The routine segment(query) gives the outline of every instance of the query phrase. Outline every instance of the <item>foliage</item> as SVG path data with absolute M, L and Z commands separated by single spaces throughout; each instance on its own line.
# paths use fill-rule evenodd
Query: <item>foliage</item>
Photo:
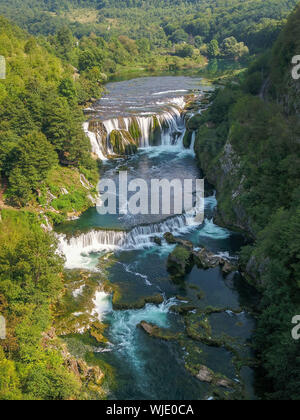
M 49 170 L 59 162 L 63 165 L 79 167 L 96 170 L 96 165 L 90 156 L 90 142 L 82 131 L 83 114 L 77 104 L 81 99 L 77 93 L 81 85 L 81 81 L 74 83 L 72 77 L 72 69 L 53 54 L 49 52 L 34 39 L 2 18 L 0 18 L 0 39 L 7 41 L 1 43 L 1 53 L 5 55 L 7 63 L 7 79 L 0 82 L 2 88 L 0 100 L 0 177 L 7 181 L 6 197 L 11 204 L 23 206 L 35 200 L 47 177 Z M 72 37 L 68 30 L 61 30 L 57 35 L 60 47 L 57 54 L 65 57 L 72 44 Z M 89 79 L 89 74 L 84 76 Z
M 60 274 L 63 267 L 63 261 L 56 251 L 56 239 L 42 231 L 37 218 L 30 213 L 10 211 L 1 211 L 0 234 L 1 245 L 0 252 L 0 309 L 7 322 L 7 339 L 1 340 L 0 355 L 0 399 L 67 399 L 79 395 L 79 385 L 75 377 L 66 370 L 63 364 L 62 356 L 55 349 L 42 349 L 42 332 L 51 326 L 50 304 L 55 302 L 63 287 L 62 279 Z
M 224 89 L 218 91 L 212 105 L 199 122 L 196 144 L 196 150 L 201 166 L 205 169 L 209 180 L 215 182 L 220 189 L 219 198 L 219 209 L 222 217 L 239 227 L 243 226 L 254 238 L 253 244 L 242 249 L 241 264 L 247 274 L 249 281 L 257 287 L 262 295 L 259 310 L 258 326 L 255 335 L 255 347 L 261 368 L 260 376 L 263 380 L 260 389 L 261 396 L 268 399 L 299 400 L 300 367 L 299 362 L 299 342 L 294 341 L 291 336 L 291 320 L 300 310 L 300 283 L 299 279 L 300 261 L 299 257 L 300 243 L 299 231 L 300 215 L 300 172 L 299 115 L 296 106 L 289 108 L 287 113 L 286 103 L 294 97 L 293 88 L 297 89 L 296 85 L 291 87 L 290 62 L 299 41 L 298 33 L 300 18 L 300 7 L 292 15 L 287 26 L 280 36 L 271 53 L 268 52 L 259 58 L 239 80 Z M 276 90 L 276 102 L 265 100 L 274 96 L 274 85 Z M 272 64 L 276 62 L 278 66 L 274 69 Z
M 152 49 L 168 48 L 170 43 L 175 44 L 186 42 L 190 42 L 198 47 L 196 37 L 201 37 L 207 45 L 211 40 L 215 39 L 221 44 L 225 38 L 233 37 L 247 45 L 251 53 L 270 48 L 278 35 L 285 19 L 297 3 L 297 0 L 220 0 L 213 2 L 206 0 L 200 2 L 196 0 L 119 0 L 110 1 L 96 0 L 69 0 L 50 2 L 46 0 L 11 0 L 8 4 L 7 0 L 0 0 L 0 13 L 12 19 L 24 28 L 35 34 L 53 35 L 67 24 L 79 39 L 92 33 L 102 37 L 107 41 L 120 36 L 125 36 L 135 40 L 146 39 L 150 42 Z M 61 38 L 62 44 L 61 53 L 71 40 L 70 34 L 63 32 Z M 92 20 L 87 18 L 88 14 L 92 14 Z

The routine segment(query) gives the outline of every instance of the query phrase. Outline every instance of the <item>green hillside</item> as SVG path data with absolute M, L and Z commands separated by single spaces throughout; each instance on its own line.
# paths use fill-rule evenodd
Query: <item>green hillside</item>
M 292 318 L 300 312 L 300 239 L 299 235 L 300 217 L 300 148 L 299 82 L 292 79 L 292 58 L 299 50 L 300 6 L 289 20 L 270 53 L 261 57 L 238 82 L 218 92 L 211 108 L 198 122 L 196 149 L 200 165 L 204 170 L 210 182 L 217 186 L 219 203 L 218 223 L 247 231 L 252 244 L 242 249 L 241 267 L 247 280 L 257 288 L 262 296 L 261 303 L 256 309 L 258 313 L 258 326 L 255 336 L 255 348 L 261 364 L 261 397 L 269 399 L 299 399 L 300 364 L 299 359 L 299 343 L 291 338 Z
M 87 35 L 93 32 L 104 37 L 108 40 L 116 36 L 125 35 L 135 39 L 145 38 L 149 40 L 152 48 L 164 47 L 184 41 L 191 42 L 195 46 L 206 44 L 215 39 L 220 43 L 227 38 L 233 36 L 240 42 L 244 42 L 252 52 L 271 46 L 279 32 L 284 20 L 296 4 L 298 0 L 232 0 L 228 1 L 222 0 L 211 1 L 207 0 L 172 1 L 158 0 L 118 0 L 112 1 L 96 0 L 78 1 L 74 0 L 54 1 L 40 0 L 28 1 L 13 0 L 9 2 L 0 0 L 0 13 L 12 19 L 19 25 L 35 34 L 53 34 L 68 20 L 73 32 L 78 36 Z

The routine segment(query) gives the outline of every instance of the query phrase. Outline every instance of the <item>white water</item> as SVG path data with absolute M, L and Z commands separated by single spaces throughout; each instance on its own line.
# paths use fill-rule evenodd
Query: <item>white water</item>
M 96 134 L 90 131 L 89 130 L 89 122 L 85 122 L 83 125 L 83 127 L 85 134 L 89 137 L 91 144 L 92 149 L 92 153 L 99 157 L 99 159 L 101 159 L 103 161 L 107 160 L 107 159 L 103 151 L 103 148 L 101 142 L 98 142 L 98 140 Z
M 83 234 L 69 238 L 65 234 L 58 235 L 60 252 L 66 256 L 66 268 L 95 268 L 98 262 L 95 254 L 108 251 L 143 249 L 155 246 L 152 237 L 157 236 L 162 238 L 165 233 L 170 232 L 175 236 L 181 235 L 190 231 L 200 225 L 195 219 L 195 214 L 185 214 L 172 217 L 162 222 L 148 225 L 135 227 L 130 231 L 96 230 L 92 230 Z
M 153 129 L 153 120 L 154 116 L 147 114 L 147 116 L 126 117 L 104 120 L 103 123 L 106 129 L 108 136 L 107 138 L 109 142 L 109 137 L 112 131 L 117 130 L 124 130 L 129 131 L 131 125 L 134 121 L 137 122 L 141 135 L 139 142 L 140 147 L 150 147 L 150 136 Z M 165 111 L 164 113 L 155 115 L 160 126 L 161 132 L 161 144 L 167 145 L 171 145 L 173 136 L 176 133 L 181 133 L 184 128 L 184 122 L 179 111 L 176 107 L 172 107 L 169 111 Z
M 160 141 L 161 145 L 170 146 L 176 144 L 182 144 L 182 141 L 185 130 L 183 117 L 181 111 L 185 104 L 184 98 L 173 98 L 174 106 L 169 107 L 166 111 L 155 115 L 147 113 L 134 116 L 114 118 L 102 121 L 107 133 L 107 137 L 103 138 L 100 133 L 96 133 L 89 131 L 89 122 L 84 123 L 83 127 L 91 142 L 92 152 L 102 160 L 107 160 L 106 153 L 114 154 L 110 142 L 110 134 L 115 130 L 119 131 L 124 130 L 129 131 L 130 127 L 133 123 L 137 123 L 141 135 L 139 139 L 139 147 L 143 148 L 147 148 L 151 146 L 150 142 L 151 134 L 154 130 L 154 119 L 156 119 L 160 127 L 161 137 Z
M 213 220 L 205 219 L 204 227 L 199 231 L 199 236 L 213 238 L 211 239 L 216 239 L 220 240 L 222 239 L 226 239 L 230 237 L 230 233 L 228 230 L 218 226 L 214 224 Z
M 93 301 L 94 307 L 94 309 L 92 315 L 97 317 L 100 322 L 102 321 L 104 316 L 108 313 L 112 311 L 112 307 L 111 296 L 103 291 L 97 291 Z
M 191 144 L 190 149 L 194 154 L 195 152 L 194 153 L 195 148 L 196 134 L 195 130 L 192 134 Z
M 143 369 L 143 363 L 141 359 L 138 355 L 138 346 L 137 339 L 138 334 L 137 325 L 142 321 L 152 323 L 160 327 L 166 328 L 169 326 L 168 315 L 170 307 L 176 304 L 176 299 L 172 298 L 159 305 L 147 304 L 143 309 L 137 310 L 114 311 L 111 315 L 112 319 L 110 332 L 116 350 L 123 356 L 125 355 L 128 362 L 134 365 L 136 369 L 141 370 Z
M 152 239 L 156 236 L 162 238 L 165 233 L 170 232 L 175 236 L 179 236 L 199 228 L 199 236 L 207 236 L 216 239 L 224 239 L 229 237 L 230 233 L 226 230 L 215 225 L 212 220 L 206 219 L 202 228 L 200 228 L 201 224 L 195 219 L 195 215 L 204 211 L 200 208 L 191 214 L 184 214 L 172 217 L 162 222 L 142 226 L 138 226 L 129 231 L 99 230 L 92 230 L 87 233 L 83 233 L 78 236 L 74 236 L 70 238 L 63 234 L 58 235 L 59 245 L 60 252 L 65 256 L 66 260 L 65 266 L 69 269 L 76 268 L 82 268 L 95 269 L 98 264 L 99 254 L 119 250 L 127 251 L 131 250 L 152 248 L 156 246 Z M 210 196 L 205 203 L 205 207 L 211 207 L 213 199 Z

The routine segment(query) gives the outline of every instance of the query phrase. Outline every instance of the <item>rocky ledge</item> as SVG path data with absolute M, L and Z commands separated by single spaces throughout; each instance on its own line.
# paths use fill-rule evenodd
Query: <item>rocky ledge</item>
M 161 328 L 154 324 L 146 322 L 147 321 L 141 321 L 138 325 L 139 329 L 140 328 L 151 337 L 157 338 L 166 341 L 175 340 L 179 337 L 179 333 L 175 334 L 166 329 Z
M 182 279 L 191 272 L 195 264 L 196 264 L 198 268 L 205 269 L 215 268 L 219 266 L 225 276 L 236 270 L 236 267 L 227 260 L 209 251 L 204 248 L 199 251 L 194 249 L 192 243 L 188 241 L 176 238 L 170 233 L 166 233 L 163 238 L 170 244 L 178 245 L 170 254 L 167 261 L 167 269 L 170 275 L 174 279 Z
M 203 365 L 201 365 L 198 372 L 195 376 L 199 381 L 215 385 L 220 387 L 227 388 L 233 388 L 234 385 L 233 382 L 228 379 L 228 378 L 217 375 L 211 370 L 207 367 Z
M 222 267 L 222 272 L 226 275 L 236 270 L 236 267 L 233 265 L 227 260 L 220 256 L 216 255 L 209 251 L 204 248 L 199 251 L 193 251 L 193 255 L 195 263 L 198 267 L 199 268 L 207 269 L 214 268 L 218 266 Z

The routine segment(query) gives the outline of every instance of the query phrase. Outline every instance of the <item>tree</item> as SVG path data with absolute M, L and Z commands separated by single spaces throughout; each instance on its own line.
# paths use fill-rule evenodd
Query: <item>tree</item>
M 175 44 L 179 44 L 184 42 L 188 42 L 189 38 L 187 33 L 182 29 L 177 29 L 170 37 L 171 41 Z
M 48 172 L 57 162 L 57 156 L 51 144 L 49 143 L 44 135 L 38 132 L 34 132 L 20 139 L 13 152 L 14 158 L 14 162 L 12 162 L 12 168 L 9 174 L 9 191 L 8 193 L 12 200 L 20 204 L 26 204 L 30 198 L 32 191 L 37 191 L 42 181 L 44 181 Z
M 71 30 L 68 26 L 64 26 L 58 31 L 56 35 L 55 40 L 56 45 L 58 54 L 62 56 L 64 58 L 68 58 L 74 44 L 74 40 L 73 35 Z
M 196 36 L 194 40 L 195 46 L 196 48 L 200 49 L 203 44 L 203 38 L 200 36 Z
M 194 48 L 191 45 L 187 44 L 184 44 L 176 46 L 175 53 L 176 55 L 181 57 L 184 58 L 188 57 L 192 57 L 194 52 Z
M 73 81 L 69 78 L 66 78 L 62 80 L 58 88 L 58 92 L 63 96 L 67 98 L 70 103 L 72 104 L 76 98 L 76 89 Z
M 94 54 L 91 50 L 85 50 L 81 52 L 79 56 L 79 69 L 80 71 L 84 71 L 92 68 L 96 66 L 97 64 L 97 60 Z
M 0 400 L 20 400 L 22 396 L 20 388 L 20 382 L 16 370 L 14 362 L 6 359 L 4 352 L 0 345 Z
M 218 56 L 219 56 L 220 51 L 219 48 L 219 44 L 217 40 L 213 39 L 208 45 L 207 50 L 208 56 L 214 58 Z
M 222 41 L 220 52 L 224 57 L 237 59 L 249 53 L 249 50 L 247 46 L 242 42 L 238 43 L 236 39 L 234 37 L 231 37 L 224 39 L 223 43 Z

